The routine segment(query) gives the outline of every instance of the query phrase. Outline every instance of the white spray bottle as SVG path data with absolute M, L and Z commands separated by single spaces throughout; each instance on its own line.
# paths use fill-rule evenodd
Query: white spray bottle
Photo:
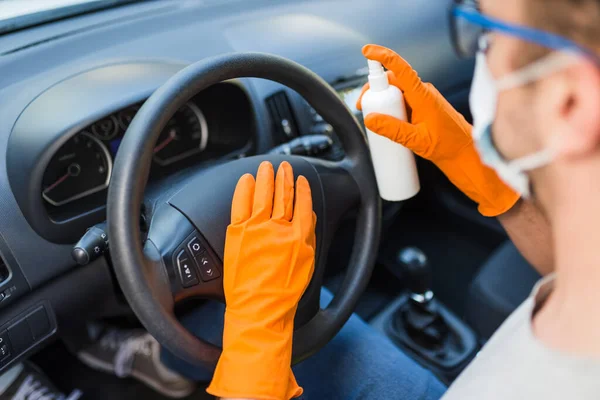
M 380 195 L 384 200 L 393 201 L 400 201 L 408 199 L 416 195 L 421 190 L 414 155 L 410 150 L 386 137 L 377 134 L 367 129 L 367 136 Z M 387 114 L 403 121 L 407 120 L 405 104 L 402 93 L 397 87 L 389 84 L 388 77 L 383 68 L 382 64 L 376 61 L 368 60 L 370 89 L 363 96 L 361 102 L 364 117 L 371 113 Z

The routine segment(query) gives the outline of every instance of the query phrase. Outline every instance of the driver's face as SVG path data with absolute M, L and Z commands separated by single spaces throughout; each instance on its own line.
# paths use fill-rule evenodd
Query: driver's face
M 505 159 L 512 160 L 547 149 L 555 150 L 555 159 L 549 165 L 529 172 L 534 195 L 548 213 L 560 196 L 570 197 L 565 192 L 565 188 L 574 183 L 574 167 L 582 166 L 572 161 L 590 162 L 597 158 L 600 163 L 600 74 L 597 61 L 591 57 L 582 55 L 574 56 L 575 62 L 567 67 L 541 77 L 533 82 L 501 92 L 498 97 L 496 115 L 493 127 L 493 139 L 497 149 Z M 496 80 L 524 67 L 550 51 L 509 35 L 492 32 L 487 57 L 489 69 Z M 481 11 L 485 14 L 512 24 L 530 27 L 549 32 L 551 24 L 543 20 L 532 20 L 535 16 L 534 4 L 528 0 L 480 0 Z M 584 46 L 599 54 L 600 50 L 593 48 L 595 42 L 591 41 Z M 556 14 L 552 18 L 559 19 L 562 15 Z M 565 17 L 565 23 L 572 20 Z M 590 174 L 579 169 L 582 174 Z
M 536 97 L 535 92 L 527 85 L 504 91 L 499 94 L 495 120 L 493 128 L 493 141 L 500 152 L 508 161 L 534 152 L 540 149 L 540 145 L 537 135 L 533 134 L 536 130 L 536 118 L 534 118 Z M 520 39 L 507 35 L 491 32 L 488 37 L 490 46 L 486 53 L 489 69 L 496 80 L 513 72 L 524 66 L 520 62 L 524 44 Z M 500 20 L 526 26 L 523 0 L 481 0 L 481 8 L 483 13 Z

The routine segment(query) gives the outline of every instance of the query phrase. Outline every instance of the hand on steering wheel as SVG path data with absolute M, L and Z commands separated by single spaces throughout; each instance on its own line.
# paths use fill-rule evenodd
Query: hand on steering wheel
M 301 395 L 303 391 L 296 382 L 290 367 L 292 356 L 292 337 L 294 329 L 294 318 L 299 301 L 312 277 L 314 269 L 316 240 L 315 236 L 316 216 L 313 211 L 311 192 L 308 181 L 302 176 L 298 176 L 294 197 L 294 177 L 291 165 L 286 162 L 281 163 L 275 179 L 272 163 L 263 162 L 258 169 L 256 182 L 251 174 L 243 175 L 236 186 L 231 209 L 231 223 L 226 232 L 223 282 L 226 304 L 223 350 L 208 392 L 219 397 L 265 398 L 287 399 Z

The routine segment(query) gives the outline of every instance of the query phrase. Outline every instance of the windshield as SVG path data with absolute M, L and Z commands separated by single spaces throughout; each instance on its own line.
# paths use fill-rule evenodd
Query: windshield
M 141 0 L 0 0 L 0 34 L 55 20 L 100 9 Z

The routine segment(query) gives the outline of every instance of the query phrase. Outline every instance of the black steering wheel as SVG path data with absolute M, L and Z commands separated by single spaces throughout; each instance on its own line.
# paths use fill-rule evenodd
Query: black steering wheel
M 180 71 L 152 94 L 135 116 L 124 137 L 115 160 L 108 195 L 108 227 L 112 258 L 117 278 L 127 300 L 144 327 L 163 345 L 177 356 L 197 365 L 214 366 L 222 350 L 194 336 L 181 325 L 174 313 L 174 304 L 188 297 L 200 297 L 224 300 L 222 275 L 227 273 L 222 264 L 226 229 L 229 223 L 231 202 L 237 181 L 245 173 L 255 174 L 260 163 L 266 160 L 272 162 L 275 168 L 284 160 L 292 165 L 295 175 L 303 174 L 311 185 L 314 209 L 318 217 L 316 259 L 314 276 L 299 304 L 295 322 L 293 346 L 294 363 L 308 357 L 334 337 L 352 313 L 371 276 L 379 244 L 381 204 L 365 136 L 358 122 L 333 89 L 317 75 L 297 63 L 277 56 L 260 53 L 237 53 L 223 55 L 197 62 Z M 141 207 L 147 199 L 144 194 L 152 160 L 154 146 L 160 134 L 174 113 L 199 92 L 221 81 L 244 77 L 262 78 L 276 81 L 298 92 L 332 125 L 343 145 L 346 155 L 340 163 L 293 156 L 256 156 L 229 162 L 196 172 L 173 191 L 173 185 L 164 188 L 162 195 L 153 199 L 146 233 L 140 230 Z M 326 309 L 319 309 L 319 298 L 329 245 L 343 215 L 348 211 L 358 208 L 356 233 L 347 274 L 339 291 Z

